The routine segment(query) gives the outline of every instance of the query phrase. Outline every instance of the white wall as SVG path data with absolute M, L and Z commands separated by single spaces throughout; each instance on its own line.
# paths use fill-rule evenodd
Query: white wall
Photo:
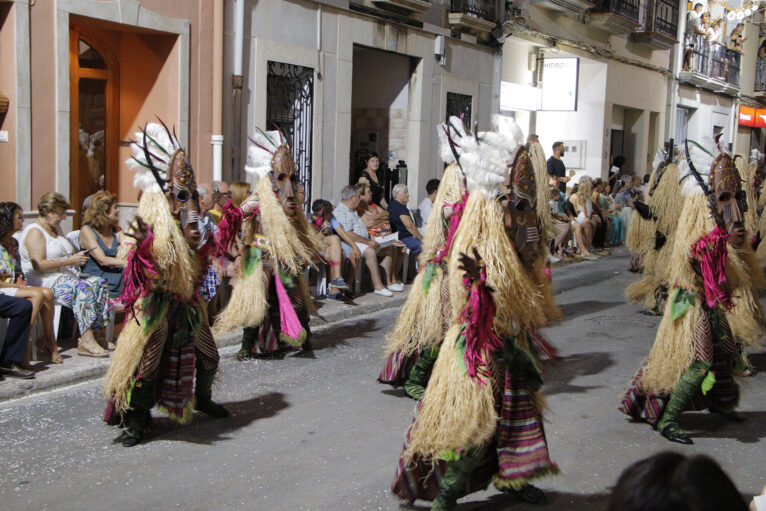
M 552 145 L 555 141 L 585 140 L 585 169 L 576 169 L 577 179 L 583 175 L 602 177 L 602 154 L 605 142 L 605 129 L 611 121 L 611 110 L 608 119 L 605 118 L 607 79 L 607 64 L 584 58 L 580 58 L 578 78 L 578 99 L 576 112 L 538 112 L 536 130 L 546 154 L 550 154 Z M 561 57 L 570 56 L 560 52 Z
M 446 38 L 446 66 L 439 65 L 433 56 L 435 32 L 407 27 L 346 10 L 321 5 L 309 0 L 248 0 L 247 7 L 251 11 L 245 22 L 243 113 L 243 138 L 265 123 L 266 112 L 265 61 L 272 60 L 312 67 L 322 75 L 315 74 L 312 197 L 336 201 L 340 190 L 348 181 L 351 136 L 353 55 L 355 44 L 419 58 L 408 86 L 407 146 L 408 180 L 412 202 L 419 201 L 425 194 L 425 184 L 428 179 L 441 176 L 443 168 L 438 155 L 437 126 L 446 116 L 446 95 L 448 91 L 469 94 L 473 97 L 474 118 L 479 120 L 479 130 L 489 127 L 493 94 L 493 75 L 494 57 L 491 49 L 450 37 Z M 233 34 L 233 0 L 227 0 L 225 74 L 230 77 Z M 231 150 L 231 126 L 225 126 L 225 165 L 229 165 Z M 231 106 L 225 105 L 223 118 L 231 120 Z M 395 102 L 403 99 L 397 94 Z

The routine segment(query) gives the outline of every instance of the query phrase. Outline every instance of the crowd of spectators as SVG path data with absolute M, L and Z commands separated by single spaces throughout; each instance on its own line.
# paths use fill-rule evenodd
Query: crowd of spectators
M 564 258 L 580 257 L 587 260 L 594 260 L 610 253 L 611 248 L 621 245 L 625 242 L 635 200 L 643 200 L 645 185 L 639 177 L 625 175 L 622 168 L 627 160 L 621 156 L 616 156 L 612 161 L 608 179 L 581 177 L 577 183 L 571 182 L 574 172 L 568 175 L 563 159 L 565 148 L 563 142 L 555 142 L 552 147 L 553 151 L 547 162 L 547 168 L 550 190 L 550 209 L 557 235 L 551 242 L 551 262 L 557 262 Z

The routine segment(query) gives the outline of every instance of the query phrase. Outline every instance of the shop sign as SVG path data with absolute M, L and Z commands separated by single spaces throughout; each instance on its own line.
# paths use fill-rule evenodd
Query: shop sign
M 578 79 L 579 58 L 545 58 L 543 62 L 543 78 L 541 110 L 546 111 L 577 111 Z
M 751 107 L 740 105 L 739 110 L 739 125 L 742 126 L 755 127 L 756 117 L 756 109 Z
M 756 109 L 755 122 L 755 127 L 760 128 L 766 128 L 766 109 Z

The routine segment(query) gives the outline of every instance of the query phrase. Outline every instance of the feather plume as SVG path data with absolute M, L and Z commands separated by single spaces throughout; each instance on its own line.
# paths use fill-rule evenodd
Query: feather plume
M 259 179 L 268 175 L 271 170 L 271 163 L 274 152 L 278 147 L 274 140 L 281 140 L 282 138 L 278 130 L 265 132 L 258 128 L 250 140 L 253 143 L 248 147 L 247 158 L 247 162 L 245 166 L 245 171 Z
M 688 145 L 689 156 L 696 170 L 706 181 L 713 162 L 720 152 L 715 142 L 708 138 L 701 143 L 697 143 L 689 140 Z M 686 158 L 679 161 L 679 178 L 682 184 L 682 196 L 689 196 L 703 192 L 696 180 Z
M 172 156 L 178 148 L 172 137 L 160 123 L 148 123 L 144 129 L 135 133 L 130 145 L 132 156 L 126 160 L 126 164 L 134 173 L 134 187 L 145 192 L 154 192 L 161 193 L 162 191 L 150 168 L 155 167 L 161 179 L 167 180 L 168 165 Z

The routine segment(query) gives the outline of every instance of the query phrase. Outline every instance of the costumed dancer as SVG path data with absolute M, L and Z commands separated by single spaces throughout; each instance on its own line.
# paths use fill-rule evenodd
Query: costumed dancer
M 738 172 L 731 157 L 717 150 L 718 154 L 695 144 L 688 144 L 687 159 L 680 166 L 685 201 L 676 232 L 671 255 L 667 262 L 673 287 L 669 292 L 664 314 L 651 350 L 618 408 L 633 418 L 649 422 L 665 437 L 674 442 L 689 444 L 694 442 L 678 424 L 680 414 L 686 409 L 709 409 L 731 420 L 739 420 L 734 411 L 739 399 L 739 388 L 733 377 L 733 369 L 741 363 L 741 356 L 730 327 L 728 311 L 735 307 L 729 279 L 732 263 L 730 246 L 737 250 L 747 243 L 743 214 L 747 207 Z M 708 182 L 695 170 L 709 168 Z
M 257 180 L 254 193 L 243 201 L 238 211 L 230 205 L 224 211 L 217 236 L 219 246 L 225 246 L 238 236 L 241 227 L 241 265 L 229 303 L 216 320 L 214 327 L 216 333 L 230 331 L 238 327 L 245 327 L 241 347 L 237 355 L 238 360 L 278 353 L 288 347 L 310 350 L 309 314 L 315 311 L 306 283 L 302 276 L 303 270 L 320 254 L 321 240 L 315 230 L 310 227 L 296 199 L 295 164 L 285 137 L 278 131 L 263 132 L 259 130 L 251 140 L 245 170 Z
M 654 231 L 649 238 L 649 246 L 642 245 L 642 278 L 627 287 L 625 293 L 630 302 L 643 304 L 647 313 L 657 315 L 662 314 L 667 296 L 669 267 L 666 263 L 672 249 L 672 242 L 667 241 L 673 239 L 683 205 L 677 162 L 673 161 L 673 152 L 660 150 L 655 157 L 651 182 L 649 187 L 645 204 L 639 201 L 635 202 L 636 210 L 644 223 L 640 228 L 652 226 Z
M 417 499 L 433 500 L 432 510 L 454 509 L 458 497 L 485 487 L 493 480 L 497 488 L 530 502 L 544 502 L 544 494 L 529 481 L 559 471 L 549 458 L 542 421 L 542 399 L 536 394 L 542 383 L 539 355 L 528 333 L 547 323 L 541 292 L 527 270 L 538 259 L 540 234 L 535 210 L 534 171 L 520 158 L 523 136 L 512 120 L 498 116 L 494 120 L 497 131 L 455 140 L 462 152 L 457 161 L 467 177 L 468 200 L 452 246 L 452 256 L 448 263 L 450 293 L 453 318 L 407 437 L 392 489 L 396 495 L 411 502 Z
M 200 305 L 199 285 L 207 266 L 200 264 L 195 251 L 200 241 L 198 196 L 193 170 L 175 135 L 163 125 L 152 123 L 136 134 L 136 140 L 131 142 L 133 157 L 126 162 L 135 171 L 134 184 L 141 193 L 132 235 L 137 241 L 129 252 L 124 277 L 125 284 L 119 301 L 125 305 L 126 321 L 106 376 L 104 394 L 109 400 L 105 420 L 111 423 L 121 421 L 124 428 L 122 444 L 128 448 L 139 443 L 150 420 L 150 411 L 155 403 L 177 423 L 186 424 L 192 420 L 192 408 L 216 417 L 227 417 L 229 412 L 212 401 L 212 386 L 219 362 L 218 350 L 207 321 L 206 309 Z
M 451 319 L 451 313 L 447 274 L 447 266 L 451 246 L 467 199 L 463 174 L 455 160 L 455 155 L 459 153 L 459 148 L 450 144 L 448 138 L 461 138 L 466 136 L 466 131 L 459 117 L 451 117 L 449 125 L 440 125 L 437 131 L 440 141 L 440 156 L 447 165 L 435 198 L 433 211 L 427 223 L 420 260 L 420 270 L 413 281 L 411 289 L 392 332 L 388 335 L 386 350 L 386 362 L 377 381 L 397 387 L 403 384 L 407 394 L 416 399 L 420 398 L 429 374 Z

